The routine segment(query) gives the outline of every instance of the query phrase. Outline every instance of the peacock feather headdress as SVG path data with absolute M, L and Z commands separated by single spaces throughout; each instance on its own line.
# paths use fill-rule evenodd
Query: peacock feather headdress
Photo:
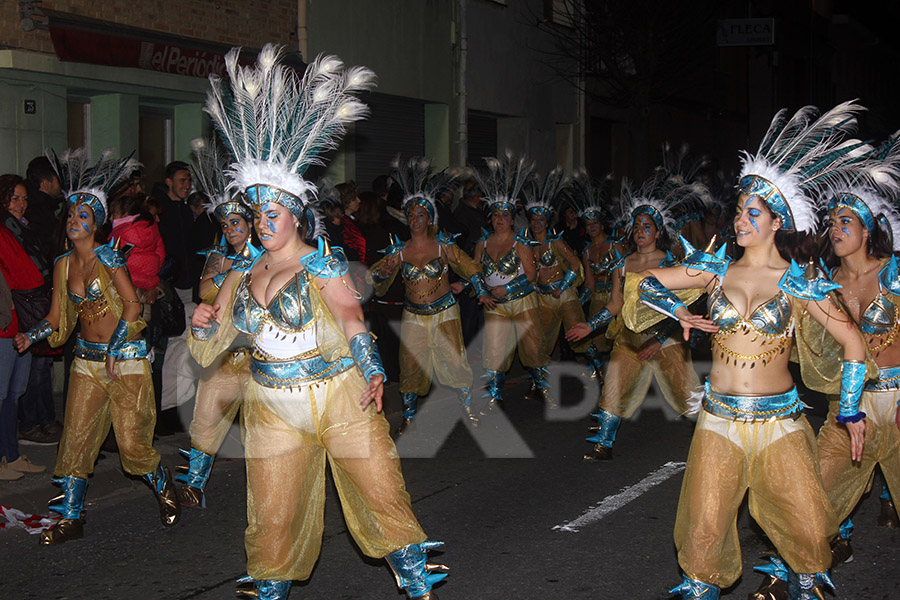
M 575 170 L 566 194 L 568 199 L 575 209 L 579 217 L 588 220 L 599 219 L 605 223 L 609 223 L 616 220 L 613 214 L 613 204 L 611 196 L 612 188 L 612 174 L 607 174 L 603 180 L 599 181 L 593 180 L 585 168 L 580 167 Z
M 529 160 L 525 155 L 515 158 L 512 152 L 507 150 L 503 157 L 484 157 L 488 167 L 486 172 L 473 170 L 475 179 L 483 194 L 483 201 L 492 211 L 499 210 L 515 213 L 517 203 L 534 169 L 534 162 Z
M 51 149 L 47 152 L 47 156 L 58 176 L 68 204 L 77 206 L 86 205 L 91 209 L 98 227 L 103 225 L 107 218 L 107 199 L 127 184 L 132 171 L 140 167 L 140 163 L 129 156 L 124 158 L 115 158 L 115 150 L 109 149 L 101 151 L 98 161 L 92 161 L 85 148 L 69 149 L 59 156 Z
M 526 202 L 524 206 L 529 217 L 534 213 L 544 215 L 548 220 L 548 227 L 551 215 L 557 210 L 559 203 L 566 191 L 570 180 L 566 177 L 562 167 L 558 166 L 553 169 L 542 179 L 537 176 L 532 177 L 530 184 L 525 187 L 524 192 Z
M 320 56 L 308 65 L 302 77 L 298 77 L 292 69 L 281 63 L 282 47 L 267 43 L 260 52 L 255 65 L 243 67 L 238 64 L 239 48 L 234 48 L 225 55 L 225 65 L 230 81 L 226 84 L 218 76 L 210 75 L 211 88 L 204 106 L 237 161 L 228 169 L 233 187 L 246 193 L 251 203 L 257 205 L 274 202 L 286 207 L 298 218 L 304 217 L 304 207 L 316 193 L 316 186 L 302 178 L 311 165 L 324 165 L 322 154 L 336 148 L 348 125 L 367 116 L 367 107 L 353 95 L 368 90 L 375 86 L 375 73 L 364 67 L 344 68 L 342 61 L 334 56 Z
M 238 214 L 251 224 L 254 218 L 250 208 L 240 200 L 241 192 L 230 191 L 231 186 L 226 174 L 228 167 L 232 162 L 227 152 L 213 139 L 196 138 L 191 142 L 193 161 L 190 166 L 194 185 L 208 198 L 207 211 L 220 221 L 226 218 L 228 214 L 233 213 Z
M 663 168 L 657 166 L 650 178 L 643 182 L 639 188 L 634 188 L 628 179 L 623 179 L 620 191 L 620 212 L 628 227 L 629 235 L 634 220 L 644 213 L 652 218 L 658 230 L 664 230 L 673 236 L 678 234 L 686 217 L 694 212 L 707 201 L 709 195 L 706 187 L 699 183 L 686 183 L 671 175 Z
M 433 224 L 438 224 L 438 217 L 436 207 L 436 201 L 459 181 L 460 175 L 459 171 L 446 169 L 439 172 L 434 172 L 432 166 L 432 159 L 425 157 L 413 157 L 403 163 L 398 155 L 391 163 L 392 168 L 391 177 L 399 185 L 403 195 L 401 207 L 406 214 L 415 206 L 421 206 L 425 208 Z
M 802 108 L 789 118 L 785 108 L 776 114 L 755 155 L 743 151 L 741 159 L 742 169 L 739 178 L 739 192 L 762 198 L 774 213 L 782 219 L 782 229 L 789 231 L 810 232 L 816 228 L 818 199 L 829 186 L 842 185 L 855 177 L 852 164 L 869 151 L 862 141 L 845 138 L 856 130 L 856 113 L 866 109 L 851 100 L 838 105 L 819 117 L 817 107 L 809 106 Z

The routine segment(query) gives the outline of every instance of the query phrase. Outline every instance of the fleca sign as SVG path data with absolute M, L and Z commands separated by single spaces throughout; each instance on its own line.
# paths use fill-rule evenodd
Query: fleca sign
M 775 20 L 771 18 L 748 18 L 746 19 L 726 19 L 717 21 L 717 46 L 774 45 L 775 27 Z

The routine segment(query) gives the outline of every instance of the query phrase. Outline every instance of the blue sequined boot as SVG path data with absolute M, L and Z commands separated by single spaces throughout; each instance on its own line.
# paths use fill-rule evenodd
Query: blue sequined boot
M 84 500 L 87 484 L 87 479 L 67 476 L 50 479 L 55 484 L 61 487 L 63 494 L 50 501 L 49 509 L 60 514 L 61 518 L 54 526 L 41 532 L 39 542 L 43 545 L 53 545 L 83 537 L 83 525 L 84 521 L 82 517 Z
M 417 411 L 419 395 L 415 393 L 401 393 L 401 398 L 403 406 L 402 420 L 395 431 L 395 436 L 398 437 L 407 431 L 413 424 Z
M 782 560 L 776 556 L 769 556 L 770 563 L 762 566 L 754 567 L 754 570 L 764 575 L 763 580 L 755 592 L 748 596 L 748 600 L 787 600 L 788 596 L 788 568 Z
M 191 447 L 190 452 L 179 448 L 179 452 L 189 460 L 189 465 L 186 473 L 175 476 L 175 481 L 182 483 L 176 491 L 180 502 L 183 506 L 198 508 L 205 508 L 205 489 L 209 479 L 214 457 Z
M 585 353 L 587 359 L 591 370 L 591 378 L 597 380 L 602 386 L 604 374 L 603 368 L 604 363 L 602 355 L 593 343 L 588 348 Z
M 457 388 L 457 395 L 461 406 L 467 418 L 473 427 L 477 427 L 479 423 L 479 420 L 472 407 L 472 393 L 471 388 L 467 387 Z
M 287 599 L 289 595 L 292 581 L 256 580 L 248 575 L 243 577 L 238 580 L 238 584 L 249 584 L 249 586 L 239 588 L 236 592 L 238 597 L 243 598 L 254 598 L 260 600 L 283 600 Z
M 485 370 L 483 378 L 487 379 L 486 392 L 482 398 L 488 398 L 488 402 L 485 410 L 482 414 L 502 407 L 502 394 L 506 373 L 501 371 Z
M 590 428 L 597 433 L 586 439 L 586 441 L 596 444 L 591 452 L 584 455 L 584 460 L 608 460 L 612 458 L 612 453 L 611 449 L 616 436 L 617 430 L 621 422 L 621 418 L 613 415 L 599 408 L 597 413 L 590 415 L 597 420 L 597 425 Z
M 527 369 L 532 382 L 532 386 L 529 394 L 534 398 L 543 401 L 552 408 L 558 408 L 558 401 L 554 398 L 550 392 L 550 386 L 547 380 L 550 371 L 545 367 L 528 367 Z
M 718 587 L 688 578 L 684 574 L 682 584 L 669 591 L 670 594 L 681 594 L 682 600 L 718 600 L 720 597 L 720 591 Z
M 822 588 L 827 587 L 833 588 L 833 584 L 827 573 L 807 574 L 798 574 L 789 569 L 788 572 L 788 600 L 826 600 Z
M 419 544 L 411 544 L 387 555 L 385 559 L 395 574 L 398 587 L 405 591 L 409 598 L 416 598 L 424 600 L 437 600 L 437 596 L 432 590 L 433 585 L 444 579 L 449 570 L 445 565 L 427 563 L 427 551 L 443 546 L 443 542 L 427 540 Z M 441 571 L 438 573 L 431 573 L 431 571 Z
M 900 517 L 898 517 L 898 512 L 892 498 L 886 483 L 883 483 L 883 489 L 880 497 L 881 507 L 877 522 L 878 526 L 896 528 L 900 528 Z

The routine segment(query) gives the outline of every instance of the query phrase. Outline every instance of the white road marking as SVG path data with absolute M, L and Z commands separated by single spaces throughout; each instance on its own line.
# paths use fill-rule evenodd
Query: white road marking
M 621 508 L 628 503 L 634 500 L 646 492 L 680 472 L 684 470 L 686 463 L 682 462 L 668 462 L 652 472 L 639 482 L 625 488 L 617 494 L 606 497 L 596 505 L 589 508 L 576 519 L 553 527 L 552 530 L 573 533 L 579 532 L 581 528 L 600 520 L 609 514 Z

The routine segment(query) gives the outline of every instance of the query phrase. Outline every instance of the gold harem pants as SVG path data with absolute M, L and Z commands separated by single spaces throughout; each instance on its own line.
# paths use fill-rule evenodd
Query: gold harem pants
M 523 297 L 503 303 L 498 303 L 494 309 L 484 309 L 485 326 L 483 332 L 483 367 L 487 370 L 507 372 L 512 365 L 513 357 L 517 347 L 520 360 L 525 367 L 545 367 L 549 361 L 549 356 L 544 352 L 543 333 L 540 324 L 539 306 L 536 292 L 532 292 Z
M 427 394 L 431 386 L 433 373 L 441 384 L 454 388 L 471 388 L 473 384 L 473 375 L 468 362 L 462 334 L 458 304 L 454 304 L 432 315 L 423 315 L 404 310 L 402 314 L 401 327 L 401 342 L 399 358 L 400 366 L 400 393 Z
M 325 462 L 328 458 L 349 531 L 365 555 L 379 559 L 409 544 L 422 543 L 426 538 L 413 513 L 401 471 L 399 457 L 389 434 L 389 425 L 383 415 L 375 411 L 374 403 L 362 411 L 359 402 L 365 383 L 359 371 L 354 367 L 325 381 L 290 390 L 266 388 L 253 381 L 249 383 L 243 406 L 248 496 L 248 525 L 245 535 L 248 574 L 257 580 L 302 580 L 308 578 L 320 552 L 324 523 L 324 507 L 326 492 Z
M 599 406 L 603 410 L 617 417 L 630 418 L 645 399 L 654 375 L 667 404 L 682 415 L 688 410 L 687 402 L 692 393 L 700 389 L 700 382 L 693 366 L 688 346 L 681 341 L 669 340 L 650 361 L 641 361 L 636 356 L 644 337 L 624 329 L 615 340 L 608 364 Z
M 216 455 L 235 418 L 247 385 L 250 379 L 250 354 L 248 350 L 240 350 L 228 353 L 218 369 L 202 377 L 198 383 L 193 415 L 189 430 L 192 447 L 209 455 Z
M 115 370 L 120 380 L 114 381 L 107 376 L 105 361 L 90 361 L 76 356 L 72 365 L 65 414 L 65 421 L 54 472 L 55 476 L 71 476 L 85 479 L 94 471 L 94 464 L 111 426 L 114 430 L 122 467 L 128 474 L 141 475 L 153 472 L 159 464 L 160 456 L 153 446 L 153 439 L 156 417 L 153 387 L 149 362 L 144 358 L 115 361 Z
M 831 567 L 829 540 L 838 532 L 837 521 L 824 491 L 816 462 L 814 433 L 805 418 L 747 422 L 720 417 L 704 411 L 700 413 L 689 453 L 678 505 L 674 534 L 679 563 L 687 577 L 722 588 L 732 585 L 740 575 L 742 565 L 737 526 L 738 509 L 749 489 L 749 510 L 789 566 L 797 573 L 820 573 Z
M 543 352 L 549 356 L 552 352 L 557 341 L 561 325 L 567 330 L 577 324 L 585 321 L 585 315 L 574 289 L 570 287 L 563 291 L 559 298 L 555 298 L 552 294 L 537 293 L 539 304 L 539 322 L 542 328 Z M 589 336 L 570 346 L 575 353 L 583 353 L 588 349 L 594 339 Z
M 839 522 L 848 517 L 868 488 L 876 465 L 879 464 L 892 497 L 900 499 L 900 432 L 895 421 L 900 390 L 886 391 L 864 391 L 861 397 L 859 410 L 866 413 L 865 443 L 862 460 L 858 462 L 852 462 L 850 456 L 850 437 L 846 428 L 834 420 L 839 411 L 839 399 L 830 401 L 828 416 L 818 435 L 818 449 L 819 463 L 824 487 L 834 509 Z

